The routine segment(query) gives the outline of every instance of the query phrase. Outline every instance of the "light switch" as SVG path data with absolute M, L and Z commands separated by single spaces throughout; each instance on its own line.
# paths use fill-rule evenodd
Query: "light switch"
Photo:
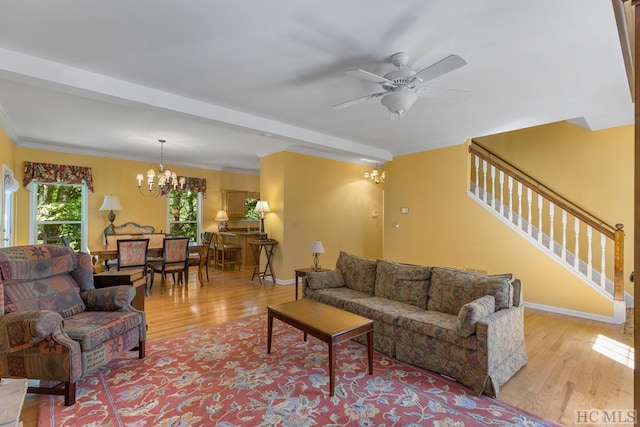
M 374 210 L 371 215 L 372 215 L 372 218 L 377 218 L 378 216 L 378 211 Z
M 407 207 L 402 207 L 401 209 L 401 213 L 404 214 L 408 214 L 409 212 L 409 208 Z

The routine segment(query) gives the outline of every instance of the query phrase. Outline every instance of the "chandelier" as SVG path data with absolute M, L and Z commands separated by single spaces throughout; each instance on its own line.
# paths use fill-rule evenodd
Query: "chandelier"
M 185 177 L 178 177 L 176 173 L 169 170 L 164 171 L 163 145 L 167 142 L 161 139 L 159 141 L 161 145 L 161 155 L 158 173 L 155 169 L 151 168 L 145 173 L 147 178 L 144 192 L 142 189 L 142 184 L 145 176 L 141 173 L 136 175 L 137 185 L 140 193 L 145 196 L 154 197 L 164 194 L 170 189 L 176 190 L 178 186 L 182 189 L 185 183 Z
M 377 184 L 384 183 L 385 179 L 385 173 L 384 169 L 379 171 L 375 166 L 370 172 L 365 170 L 364 175 L 363 175 L 365 179 L 368 179 L 375 184 Z

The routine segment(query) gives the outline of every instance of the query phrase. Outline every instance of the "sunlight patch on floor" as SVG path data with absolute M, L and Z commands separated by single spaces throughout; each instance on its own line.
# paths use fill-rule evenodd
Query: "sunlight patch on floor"
M 592 349 L 615 361 L 633 369 L 634 367 L 634 348 L 631 347 L 625 344 L 601 334 L 598 334 L 592 347 Z

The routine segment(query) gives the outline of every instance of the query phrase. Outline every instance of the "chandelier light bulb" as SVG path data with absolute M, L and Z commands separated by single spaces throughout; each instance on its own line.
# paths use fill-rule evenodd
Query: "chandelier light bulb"
M 140 193 L 146 196 L 156 197 L 161 194 L 163 189 L 170 187 L 176 190 L 179 186 L 182 190 L 187 180 L 183 177 L 178 177 L 177 173 L 164 169 L 164 165 L 163 146 L 166 141 L 164 140 L 158 140 L 161 145 L 161 154 L 158 173 L 152 167 L 146 172 L 148 188 L 148 192 L 146 195 L 142 190 L 142 182 L 144 178 L 144 175 L 140 173 L 136 175 L 137 185 Z M 154 190 L 154 184 L 158 186 Z

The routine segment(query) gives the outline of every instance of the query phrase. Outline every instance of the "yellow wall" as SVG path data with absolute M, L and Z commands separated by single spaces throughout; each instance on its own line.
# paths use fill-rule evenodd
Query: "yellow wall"
M 326 252 L 320 256 L 320 264 L 327 268 L 334 268 L 339 252 L 346 251 L 362 256 L 374 258 L 382 256 L 383 194 L 383 186 L 377 186 L 363 179 L 364 166 L 287 152 L 282 152 L 261 158 L 261 198 L 269 203 L 272 212 L 265 215 L 265 231 L 280 242 L 277 248 L 274 264 L 277 280 L 293 279 L 295 269 L 309 267 L 313 261 L 308 247 L 314 239 L 321 239 Z M 374 210 L 379 212 L 378 218 L 371 218 Z
M 485 270 L 491 273 L 513 272 L 523 280 L 525 301 L 608 316 L 612 315 L 612 304 L 515 233 L 467 196 L 468 155 L 466 143 L 457 146 L 397 157 L 387 165 L 385 212 L 384 257 L 392 260 L 429 265 L 444 265 L 464 269 Z M 570 199 L 612 223 L 624 222 L 626 231 L 626 283 L 632 265 L 633 207 L 633 126 L 596 132 L 590 132 L 567 123 L 558 123 L 480 139 L 482 143 L 562 194 L 571 195 Z M 409 207 L 409 214 L 401 214 L 401 207 Z M 627 282 L 627 291 L 633 288 Z
M 88 215 L 89 229 L 88 244 L 90 248 L 103 246 L 103 230 L 108 225 L 107 212 L 98 210 L 106 194 L 116 194 L 119 198 L 124 210 L 116 212 L 116 225 L 131 221 L 144 225 L 153 225 L 157 231 L 166 231 L 167 227 L 166 205 L 167 200 L 161 197 L 157 198 L 145 197 L 139 194 L 135 180 L 136 174 L 157 166 L 150 163 L 125 160 L 15 147 L 15 165 L 21 166 L 14 168 L 17 179 L 22 182 L 22 163 L 28 161 L 78 165 L 92 168 L 94 183 L 94 192 L 89 198 L 89 210 Z M 173 167 L 182 175 L 207 179 L 207 192 L 203 204 L 203 231 L 216 231 L 218 223 L 214 221 L 217 210 L 222 209 L 221 190 L 221 172 L 196 168 Z M 17 244 L 27 244 L 29 236 L 28 215 L 16 215 L 16 228 Z M 239 174 L 225 173 L 232 175 L 230 179 L 247 184 L 249 192 L 259 187 L 259 177 L 254 175 L 232 176 Z M 29 192 L 22 187 L 17 193 L 17 212 L 28 212 Z
M 566 122 L 560 122 L 547 125 L 476 139 L 480 143 L 560 194 L 567 196 L 573 202 L 600 218 L 609 225 L 623 223 L 625 234 L 625 290 L 633 295 L 633 286 L 629 280 L 629 273 L 633 271 L 634 199 L 634 126 L 627 126 L 592 132 Z

